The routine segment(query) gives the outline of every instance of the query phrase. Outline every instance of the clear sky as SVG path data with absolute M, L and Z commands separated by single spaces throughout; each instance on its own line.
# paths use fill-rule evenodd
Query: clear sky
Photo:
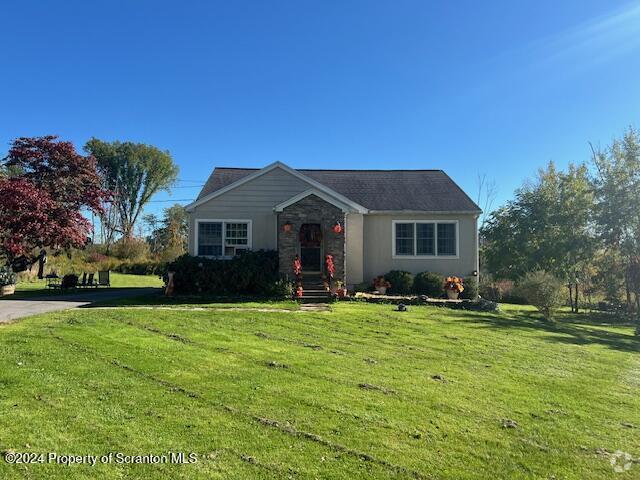
M 604 145 L 630 125 L 640 126 L 640 2 L 579 0 L 457 1 L 398 0 L 380 1 L 161 1 L 157 0 L 95 1 L 20 1 L 5 2 L 1 9 L 0 54 L 0 156 L 14 137 L 57 134 L 81 147 L 90 137 L 146 142 L 170 151 L 181 168 L 179 188 L 155 198 L 152 211 L 169 205 L 164 199 L 193 199 L 215 165 L 260 167 L 279 160 L 298 168 L 443 168 L 475 198 L 477 173 L 485 173 L 499 184 L 499 203 L 510 197 L 515 187 L 551 159 L 562 165 L 589 159 L 589 141 Z

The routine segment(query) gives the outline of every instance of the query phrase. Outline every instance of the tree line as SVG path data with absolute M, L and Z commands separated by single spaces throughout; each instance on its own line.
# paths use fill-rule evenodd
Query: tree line
M 573 311 L 578 312 L 581 298 L 590 302 L 598 295 L 613 303 L 622 302 L 629 313 L 635 311 L 640 317 L 640 137 L 637 130 L 631 127 L 607 148 L 592 148 L 591 160 L 578 165 L 570 165 L 563 172 L 552 162 L 539 171 L 535 180 L 527 182 L 515 192 L 514 198 L 490 214 L 481 229 L 483 270 L 494 280 L 509 279 L 517 282 L 529 272 L 544 271 L 554 275 L 566 285 L 568 299 Z

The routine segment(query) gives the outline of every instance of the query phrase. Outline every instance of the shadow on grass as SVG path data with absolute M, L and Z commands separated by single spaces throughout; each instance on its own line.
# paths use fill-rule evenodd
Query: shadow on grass
M 119 297 L 122 295 L 141 297 L 146 296 L 159 296 L 162 290 L 158 288 L 150 287 L 103 287 L 99 288 L 83 288 L 64 290 L 56 290 L 52 289 L 44 290 L 29 290 L 18 292 L 12 295 L 0 297 L 0 302 L 5 300 L 24 301 L 58 301 L 62 302 L 75 301 L 100 301 L 103 299 L 111 300 L 111 297 Z
M 110 307 L 127 306 L 131 307 L 162 306 L 168 307 L 191 306 L 219 304 L 239 304 L 252 302 L 268 304 L 273 303 L 290 303 L 286 300 L 268 297 L 246 296 L 219 296 L 197 295 L 180 295 L 172 297 L 167 297 L 161 294 L 149 295 L 135 296 L 98 302 L 90 305 L 86 305 L 85 308 L 98 307 Z
M 589 314 L 561 314 L 556 322 L 547 322 L 535 312 L 509 312 L 508 316 L 503 316 L 496 314 L 474 315 L 471 321 L 496 329 L 520 329 L 541 331 L 557 335 L 546 335 L 542 337 L 547 341 L 567 344 L 580 345 L 598 344 L 616 350 L 628 352 L 640 352 L 640 337 L 634 336 L 633 332 L 626 333 L 600 328 L 591 328 L 596 325 L 607 327 L 634 326 L 630 323 L 611 322 L 611 316 L 603 314 L 594 314 L 591 319 Z M 599 320 L 607 319 L 608 323 Z

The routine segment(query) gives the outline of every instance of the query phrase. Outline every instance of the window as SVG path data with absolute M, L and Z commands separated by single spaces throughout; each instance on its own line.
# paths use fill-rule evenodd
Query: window
M 395 223 L 395 254 L 399 256 L 414 256 L 414 223 Z
M 438 255 L 454 256 L 457 255 L 456 242 L 456 224 L 450 223 L 439 223 L 437 226 L 437 247 Z
M 207 256 L 222 256 L 222 223 L 206 223 L 202 222 L 198 224 L 198 255 Z
M 434 224 L 430 223 L 416 223 L 417 234 L 416 249 L 417 255 L 435 255 L 435 231 Z
M 398 257 L 422 257 L 431 256 L 454 257 L 458 255 L 457 248 L 457 227 L 458 223 L 454 221 L 433 222 L 427 221 L 397 221 L 393 220 L 393 227 L 394 235 L 393 240 L 393 256 Z
M 204 256 L 227 257 L 232 257 L 251 248 L 251 237 L 250 230 L 251 220 L 241 221 L 235 220 L 231 221 L 217 220 L 215 221 L 197 221 L 197 255 Z

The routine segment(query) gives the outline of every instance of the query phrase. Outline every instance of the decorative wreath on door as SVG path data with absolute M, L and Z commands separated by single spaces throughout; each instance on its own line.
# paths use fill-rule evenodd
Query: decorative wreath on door
M 322 232 L 320 226 L 317 224 L 305 224 L 301 226 L 299 236 L 299 240 L 302 247 L 319 247 L 321 243 L 322 239 Z

